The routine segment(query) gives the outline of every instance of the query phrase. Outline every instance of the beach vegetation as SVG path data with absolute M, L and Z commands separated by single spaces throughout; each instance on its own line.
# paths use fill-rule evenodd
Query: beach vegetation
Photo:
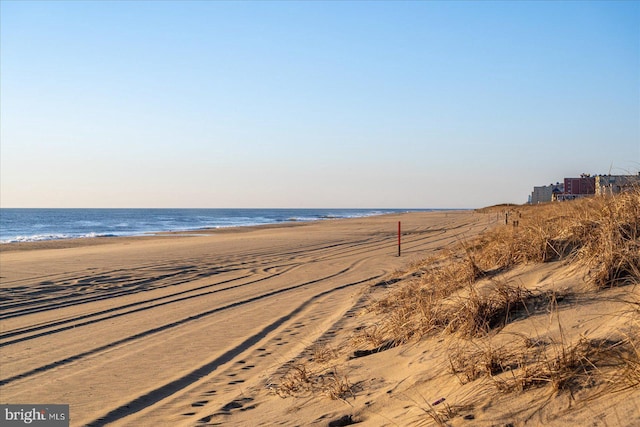
M 374 347 L 385 341 L 400 345 L 431 337 L 450 337 L 446 355 L 450 373 L 463 385 L 479 381 L 501 393 L 524 392 L 531 389 L 548 389 L 552 394 L 569 393 L 572 400 L 579 391 L 592 390 L 584 402 L 607 393 L 639 387 L 640 343 L 640 325 L 637 321 L 640 310 L 640 190 L 616 195 L 534 206 L 494 206 L 487 215 L 495 215 L 496 209 L 509 208 L 512 222 L 496 226 L 476 238 L 421 261 L 414 261 L 405 273 L 406 281 L 368 306 L 367 311 L 376 318 Z M 567 334 L 560 313 L 578 304 L 597 303 L 601 301 L 616 301 L 626 308 L 617 314 L 631 320 L 608 330 L 604 325 L 617 315 L 605 314 L 591 321 L 601 322 L 606 334 L 599 336 Z M 525 286 L 519 274 L 531 267 L 556 262 L 575 279 L 570 286 L 559 289 L 553 286 Z M 550 323 L 542 331 L 535 326 L 528 335 L 521 332 L 499 333 L 503 329 L 514 322 L 548 316 Z M 359 344 L 372 334 L 367 327 L 355 335 Z M 443 425 L 444 418 L 429 408 L 437 425 Z M 604 290 L 619 291 L 600 295 Z
M 351 335 L 348 359 L 363 357 L 408 344 L 417 345 L 424 339 L 443 347 L 437 354 L 451 379 L 461 387 L 477 387 L 478 393 L 466 392 L 466 396 L 477 394 L 485 396 L 492 389 L 496 396 L 538 390 L 549 396 L 569 396 L 571 407 L 606 395 L 640 389 L 640 204 L 639 189 L 621 194 L 539 205 L 499 206 L 477 213 L 481 215 L 501 215 L 508 208 L 512 222 L 499 222 L 478 237 L 459 243 L 425 259 L 413 260 L 403 271 L 395 271 L 381 293 L 379 288 L 360 315 L 360 324 Z M 356 390 L 344 374 L 338 374 L 337 365 L 347 348 L 315 346 L 306 367 L 295 365 L 283 376 L 277 394 L 283 397 L 311 393 L 339 399 L 355 396 Z M 481 403 L 472 399 L 450 402 L 437 408 L 424 399 L 427 404 L 415 403 L 437 425 L 448 425 L 450 419 L 460 416 L 474 417 L 470 409 Z M 612 303 L 615 310 L 607 309 L 584 320 L 574 313 L 577 308 L 598 307 Z M 546 399 L 538 407 L 531 405 L 525 409 L 529 418 L 548 404 Z M 592 322 L 592 329 L 579 332 L 583 321 Z M 536 281 L 527 277 L 535 272 Z

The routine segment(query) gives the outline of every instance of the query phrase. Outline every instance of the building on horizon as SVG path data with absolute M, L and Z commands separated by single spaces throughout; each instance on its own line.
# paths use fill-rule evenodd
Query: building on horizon
M 597 195 L 607 195 L 616 194 L 636 188 L 640 188 L 640 172 L 636 175 L 599 175 L 595 177 L 595 191 Z
M 555 184 L 551 184 L 547 186 L 535 186 L 531 195 L 529 199 L 529 204 L 537 204 L 541 203 L 550 202 L 554 199 L 554 194 L 562 193 L 564 190 L 564 184 L 558 182 Z
M 591 196 L 595 194 L 595 177 L 584 173 L 578 178 L 564 178 L 564 192 L 554 194 L 552 200 L 555 201 L 560 201 L 573 200 L 579 198 Z
M 592 177 L 590 174 L 581 174 L 580 178 L 564 178 L 564 193 L 571 195 L 591 195 L 595 194 L 595 176 Z
M 535 186 L 529 198 L 528 204 L 536 204 L 554 201 L 563 201 L 596 195 L 605 195 L 616 194 L 633 189 L 640 189 L 640 172 L 636 175 L 600 175 L 592 176 L 589 174 L 583 174 L 578 178 L 564 178 L 563 183 L 552 184 L 545 186 Z

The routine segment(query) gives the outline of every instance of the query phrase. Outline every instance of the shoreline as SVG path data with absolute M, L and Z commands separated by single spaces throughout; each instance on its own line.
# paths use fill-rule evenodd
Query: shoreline
M 147 240 L 155 238 L 208 236 L 226 233 L 239 233 L 262 229 L 286 228 L 330 221 L 344 221 L 415 213 L 444 212 L 469 212 L 473 209 L 426 209 L 422 210 L 409 210 L 401 212 L 389 212 L 371 215 L 348 217 L 314 219 L 310 220 L 296 220 L 259 224 L 235 225 L 180 230 L 150 231 L 139 234 L 123 235 L 111 235 L 47 239 L 30 241 L 0 242 L 0 252 L 27 251 L 45 249 L 63 249 L 88 246 L 93 246 L 128 240 Z
M 0 212 L 0 247 L 10 244 L 82 239 L 125 237 L 143 237 L 153 235 L 170 233 L 174 234 L 199 232 L 208 233 L 214 230 L 239 227 L 250 227 L 297 222 L 303 223 L 338 219 L 363 218 L 374 216 L 410 212 L 429 212 L 449 209 L 431 209 L 380 208 L 350 209 L 345 208 L 297 209 L 282 208 L 278 209 L 151 209 L 124 208 L 120 209 L 21 209 L 2 208 Z

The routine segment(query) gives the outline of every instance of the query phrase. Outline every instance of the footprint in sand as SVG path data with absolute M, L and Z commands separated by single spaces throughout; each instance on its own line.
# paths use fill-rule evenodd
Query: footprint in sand
M 190 405 L 193 407 L 202 407 L 206 405 L 209 401 L 205 400 L 200 401 L 196 402 L 195 402 Z
M 220 410 L 225 412 L 229 412 L 233 410 L 234 409 L 240 409 L 242 408 L 245 410 L 248 409 L 252 409 L 250 408 L 243 408 L 247 402 L 251 402 L 255 399 L 249 397 L 245 397 L 243 398 L 234 400 L 230 402 L 223 406 Z M 252 405 L 253 408 L 256 405 Z
M 258 349 L 258 351 L 264 351 L 264 353 L 258 355 L 257 357 L 262 357 L 260 358 L 268 356 L 272 353 L 268 352 L 266 352 L 266 349 Z

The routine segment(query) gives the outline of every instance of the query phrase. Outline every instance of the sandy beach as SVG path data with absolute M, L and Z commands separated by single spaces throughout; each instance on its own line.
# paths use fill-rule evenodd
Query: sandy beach
M 217 1 L 213 0 L 49 1 L 0 0 L 0 427 L 120 426 L 125 427 L 640 427 L 640 1 Z
M 72 425 L 195 425 L 203 423 L 249 425 L 292 425 L 325 424 L 344 415 L 348 407 L 343 400 L 322 399 L 297 414 L 291 407 L 292 401 L 269 392 L 273 377 L 285 365 L 330 336 L 348 333 L 347 322 L 357 311 L 365 293 L 413 260 L 486 230 L 492 219 L 466 210 L 381 216 L 366 218 L 231 229 L 200 233 L 134 238 L 113 238 L 4 245 L 0 254 L 2 310 L 0 360 L 2 403 L 69 403 Z M 402 257 L 397 256 L 397 221 L 402 221 L 403 236 Z

